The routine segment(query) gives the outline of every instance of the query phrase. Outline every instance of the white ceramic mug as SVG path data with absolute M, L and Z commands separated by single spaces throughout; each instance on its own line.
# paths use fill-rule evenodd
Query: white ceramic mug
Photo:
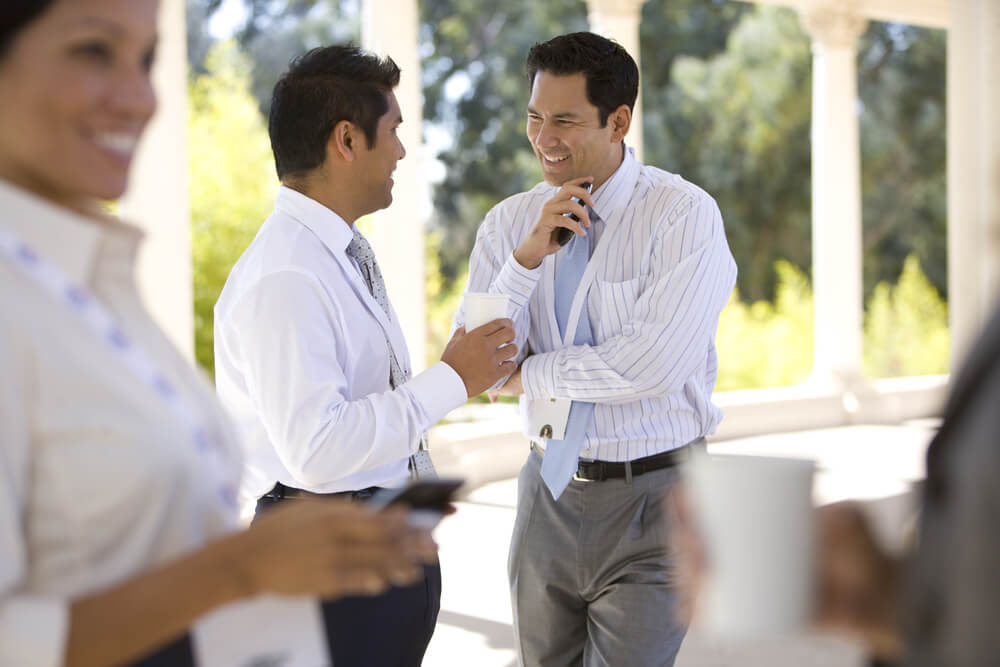
M 753 456 L 704 454 L 694 458 L 686 470 L 695 523 L 705 543 L 708 570 L 698 615 L 709 633 L 727 639 L 774 637 L 796 633 L 806 628 L 811 618 L 813 602 L 815 547 L 812 489 L 815 464 L 810 460 Z
M 465 330 L 468 332 L 496 319 L 508 317 L 508 307 L 509 297 L 504 294 L 473 292 L 466 292 L 463 298 L 463 306 L 465 321 Z

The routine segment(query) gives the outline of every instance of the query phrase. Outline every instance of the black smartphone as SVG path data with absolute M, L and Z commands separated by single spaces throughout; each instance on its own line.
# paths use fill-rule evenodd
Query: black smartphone
M 438 512 L 444 512 L 453 500 L 456 492 L 465 482 L 461 479 L 439 479 L 417 481 L 407 486 L 394 489 L 384 489 L 378 492 L 372 497 L 370 504 L 380 509 L 399 504 L 404 504 L 415 510 L 428 510 Z
M 574 235 L 573 230 L 563 227 L 559 227 L 556 231 L 556 240 L 560 246 L 566 245 Z M 588 193 L 592 191 L 593 182 L 586 182 L 581 185 Z M 578 222 L 580 221 L 579 217 L 572 213 L 565 213 L 564 216 Z M 574 196 L 570 200 L 582 205 L 583 202 L 581 198 Z

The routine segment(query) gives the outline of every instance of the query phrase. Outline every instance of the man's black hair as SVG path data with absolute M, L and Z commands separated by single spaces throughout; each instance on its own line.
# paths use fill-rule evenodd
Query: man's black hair
M 272 96 L 268 127 L 272 150 L 279 179 L 311 170 L 321 165 L 326 158 L 326 145 L 336 124 L 346 120 L 361 128 L 368 148 L 374 147 L 379 118 L 389 109 L 387 94 L 399 84 L 400 70 L 390 57 L 380 58 L 351 44 L 330 46 L 313 49 L 293 60 L 288 70 L 275 85 Z
M 38 17 L 53 4 L 54 0 L 3 0 L 0 12 L 0 59 L 4 56 L 15 38 L 21 30 Z
M 586 79 L 586 92 L 588 101 L 598 108 L 601 127 L 605 126 L 609 115 L 623 104 L 633 109 L 638 94 L 639 74 L 635 61 L 620 44 L 590 32 L 577 32 L 556 37 L 544 43 L 535 44 L 529 51 L 526 63 L 529 88 L 533 86 L 538 71 L 561 76 L 583 74 Z

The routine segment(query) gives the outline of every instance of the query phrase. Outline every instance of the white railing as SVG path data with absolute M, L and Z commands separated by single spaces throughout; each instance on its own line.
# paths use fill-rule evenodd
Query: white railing
M 936 375 L 872 380 L 863 389 L 843 392 L 806 384 L 793 386 L 716 393 L 712 400 L 725 411 L 725 417 L 710 441 L 721 441 L 759 435 L 861 424 L 898 424 L 908 420 L 940 416 L 947 393 L 948 375 Z M 465 477 L 472 488 L 488 482 L 516 476 L 527 451 L 527 442 L 521 432 L 521 423 L 516 404 L 499 403 L 494 405 L 471 404 L 453 411 L 442 424 L 431 430 L 431 447 L 441 474 Z

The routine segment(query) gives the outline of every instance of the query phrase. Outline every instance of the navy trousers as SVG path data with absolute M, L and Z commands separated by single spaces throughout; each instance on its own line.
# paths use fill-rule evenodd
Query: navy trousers
M 322 607 L 331 655 L 335 667 L 419 667 L 435 628 L 440 607 L 441 575 L 439 564 L 425 566 L 423 578 L 412 585 L 404 587 L 393 587 L 379 596 L 352 596 L 324 602 Z M 258 500 L 256 511 L 258 516 L 278 502 L 297 502 L 294 498 L 280 500 L 266 496 Z

